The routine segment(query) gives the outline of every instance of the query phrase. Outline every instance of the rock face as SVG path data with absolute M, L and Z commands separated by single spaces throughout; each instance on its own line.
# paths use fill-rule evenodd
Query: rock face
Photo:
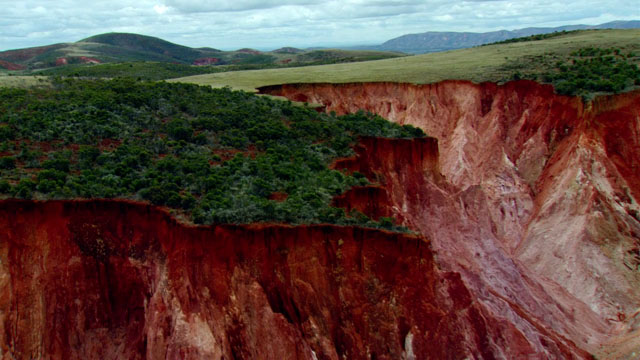
M 503 85 L 448 82 L 425 86 L 399 84 L 289 85 L 262 91 L 325 105 L 327 111 L 372 110 L 394 121 L 419 126 L 434 138 L 408 140 L 363 138 L 352 157 L 334 162 L 333 168 L 360 171 L 375 184 L 352 190 L 335 199 L 336 205 L 359 210 L 374 217 L 393 216 L 418 233 L 409 235 L 347 227 L 266 225 L 194 227 L 181 224 L 164 211 L 150 206 L 119 201 L 1 201 L 0 215 L 0 358 L 129 359 L 187 358 L 240 359 L 540 359 L 589 358 L 591 354 L 620 358 L 637 351 L 639 326 L 640 194 L 640 92 L 601 98 L 584 105 L 579 99 L 554 95 L 551 88 L 526 81 Z
M 431 239 L 439 263 L 447 270 L 460 272 L 473 297 L 484 304 L 492 314 L 512 323 L 530 339 L 535 339 L 537 328 L 552 329 L 589 352 L 599 352 L 598 346 L 617 335 L 623 337 L 638 327 L 637 315 L 640 304 L 640 206 L 640 91 L 599 98 L 586 104 L 576 98 L 555 95 L 551 87 L 527 81 L 512 82 L 504 85 L 450 81 L 431 85 L 381 83 L 363 84 L 302 84 L 262 88 L 262 92 L 325 105 L 325 111 L 352 112 L 361 109 L 377 113 L 395 122 L 417 126 L 438 139 L 440 179 L 411 166 L 403 167 L 380 155 L 394 150 L 377 151 L 381 142 L 361 143 L 357 158 L 335 166 L 384 175 L 376 191 L 388 205 L 386 213 L 376 212 L 365 199 L 359 207 L 376 215 L 393 215 Z M 344 195 L 355 208 L 359 197 L 355 191 Z M 406 156 L 406 164 L 412 164 L 418 159 Z
M 0 214 L 0 341 L 3 358 L 126 359 L 148 358 L 279 359 L 441 359 L 521 357 L 538 353 L 553 357 L 580 357 L 586 355 L 551 331 L 540 330 L 540 342 L 533 343 L 508 320 L 493 316 L 482 302 L 474 299 L 458 273 L 439 270 L 428 241 L 423 237 L 346 227 L 324 226 L 238 226 L 192 227 L 179 224 L 165 212 L 146 205 L 112 201 L 50 202 L 3 201 Z

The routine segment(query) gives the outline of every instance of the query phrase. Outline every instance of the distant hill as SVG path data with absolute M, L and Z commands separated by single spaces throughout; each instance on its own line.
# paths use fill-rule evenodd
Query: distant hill
M 223 51 L 209 47 L 193 48 L 172 43 L 156 37 L 126 33 L 108 33 L 90 37 L 73 43 L 64 43 L 31 48 L 12 50 L 0 52 L 0 67 L 8 70 L 41 69 L 73 65 L 141 61 L 208 66 L 213 65 L 274 66 L 304 63 L 328 63 L 372 60 L 402 56 L 402 54 L 378 51 L 358 51 L 336 50 L 308 51 L 292 48 L 283 48 L 268 53 L 246 48 L 235 51 Z
M 108 45 L 109 46 L 100 48 L 106 53 L 128 55 L 125 53 L 129 52 L 146 56 L 157 57 L 178 62 L 191 62 L 201 57 L 220 53 L 219 51 L 204 49 L 196 49 L 176 44 L 154 37 L 135 34 L 121 33 L 110 33 L 93 36 L 82 40 L 77 43 L 92 43 Z M 114 52 L 117 48 L 118 52 Z
M 363 48 L 387 51 L 393 51 L 416 54 L 451 50 L 471 47 L 516 38 L 529 36 L 539 34 L 543 34 L 566 31 L 590 29 L 625 29 L 640 28 L 640 21 L 616 21 L 598 25 L 573 25 L 550 28 L 539 27 L 514 30 L 511 31 L 505 30 L 481 33 L 467 32 L 429 32 L 405 35 L 389 40 L 378 46 L 362 47 Z

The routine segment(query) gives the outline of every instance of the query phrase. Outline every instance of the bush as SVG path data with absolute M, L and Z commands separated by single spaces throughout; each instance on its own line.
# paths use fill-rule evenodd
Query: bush
M 598 92 L 617 93 L 624 91 L 640 81 L 640 70 L 638 66 L 629 61 L 629 55 L 621 53 L 620 49 L 610 48 L 597 48 L 589 47 L 574 51 L 565 61 L 557 61 L 553 69 L 541 75 L 542 79 L 553 84 L 558 94 L 567 95 L 578 95 L 587 98 Z
M 100 151 L 98 148 L 90 146 L 84 146 L 79 148 L 78 157 L 79 165 L 81 169 L 88 169 L 94 166 L 98 157 L 100 156 Z
M 45 160 L 42 164 L 43 169 L 53 169 L 64 172 L 68 172 L 70 169 L 70 162 L 68 159 L 57 158 L 53 159 Z
M 15 160 L 13 157 L 0 157 L 0 169 L 13 169 L 16 167 Z
M 36 187 L 36 183 L 31 180 L 25 179 L 27 180 L 23 180 L 14 188 L 14 192 L 15 196 L 20 198 L 27 199 L 31 199 L 33 191 L 34 191 Z
M 13 130 L 7 125 L 0 125 L 0 141 L 12 140 L 15 138 L 14 135 L 14 130 Z
M 393 218 L 387 217 L 381 217 L 379 220 L 379 226 L 382 228 L 389 229 L 393 228 L 394 224 L 394 222 Z
M 10 194 L 11 192 L 11 186 L 8 181 L 4 180 L 0 180 L 0 193 L 5 194 Z

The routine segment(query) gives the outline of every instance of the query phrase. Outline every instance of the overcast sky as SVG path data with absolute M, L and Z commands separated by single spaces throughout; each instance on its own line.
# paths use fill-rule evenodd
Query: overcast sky
M 556 26 L 568 24 L 596 24 L 617 20 L 640 19 L 640 0 L 518 0 L 470 0 L 466 1 L 450 0 L 352 0 L 330 1 L 294 0 L 233 0 L 229 1 L 163 0 L 112 1 L 42 0 L 8 1 L 0 0 L 0 50 L 46 45 L 61 42 L 72 42 L 94 35 L 107 32 L 130 32 L 159 37 L 180 44 L 195 47 L 207 46 L 227 50 L 249 47 L 260 49 L 273 49 L 285 46 L 305 47 L 318 46 L 343 46 L 361 44 L 377 44 L 404 34 L 431 31 L 487 31 L 535 26 Z

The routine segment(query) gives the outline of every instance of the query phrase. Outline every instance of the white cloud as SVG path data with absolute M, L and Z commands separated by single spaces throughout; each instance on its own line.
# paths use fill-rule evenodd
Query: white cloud
M 331 0 L 324 1 L 304 0 L 233 0 L 214 1 L 180 0 L 139 0 L 135 2 L 117 0 L 88 3 L 75 0 L 36 0 L 14 1 L 0 0 L 3 13 L 0 17 L 0 50 L 75 41 L 104 32 L 132 32 L 159 37 L 177 43 L 195 47 L 206 46 L 227 49 L 246 47 L 273 48 L 284 46 L 313 46 L 381 43 L 396 36 L 429 31 L 487 31 L 535 26 L 552 26 L 581 23 L 594 24 L 619 19 L 626 20 L 640 18 L 640 9 L 636 0 L 589 0 L 560 2 L 548 0 Z
M 157 14 L 161 15 L 167 12 L 169 9 L 166 5 L 162 4 L 163 5 L 154 5 L 153 9 Z

